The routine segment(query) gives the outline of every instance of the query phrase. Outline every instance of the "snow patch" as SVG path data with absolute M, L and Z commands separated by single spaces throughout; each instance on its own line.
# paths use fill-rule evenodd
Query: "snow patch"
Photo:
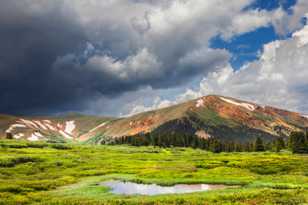
M 34 133 L 32 133 L 31 137 L 27 138 L 29 141 L 38 141 L 39 139 L 39 137 Z
M 204 105 L 204 101 L 201 97 L 201 99 L 197 100 L 196 106 L 197 108 L 205 106 Z
M 197 131 L 196 131 L 195 135 L 199 137 L 200 138 L 204 139 L 208 139 L 211 138 L 211 135 L 210 135 L 203 130 L 199 130 Z
M 26 128 L 26 126 L 22 124 L 14 124 L 12 125 L 4 132 L 9 133 L 10 133 L 16 128 Z
M 57 123 L 57 125 L 58 129 L 62 129 L 63 126 L 59 123 Z
M 39 128 L 38 125 L 31 121 L 30 120 L 20 119 L 19 122 L 20 122 L 31 128 Z
M 65 130 L 64 131 L 69 134 L 72 135 L 73 132 L 76 127 L 75 122 L 76 121 L 67 121 L 66 123 Z
M 40 132 L 36 132 L 32 133 L 30 137 L 26 138 L 30 141 L 37 141 L 41 138 L 45 138 L 44 137 Z
M 72 137 L 68 134 L 62 130 L 60 130 L 59 133 L 63 136 L 68 139 L 72 139 Z
M 57 131 L 57 129 L 50 124 L 45 124 L 47 128 L 53 131 Z
M 96 127 L 95 127 L 88 132 L 93 132 L 98 129 L 106 125 L 108 122 L 105 122 L 101 124 Z
M 14 139 L 19 139 L 25 136 L 24 135 L 23 133 L 20 133 L 13 136 Z
M 240 106 L 245 108 L 251 111 L 254 111 L 255 110 L 255 106 L 251 104 L 245 103 L 241 103 L 234 101 L 233 100 L 221 97 L 220 98 L 220 99 L 226 102 L 233 104 L 237 106 Z
M 34 135 L 40 138 L 41 138 L 45 137 L 39 132 L 34 132 Z
M 39 124 L 39 127 L 45 130 L 47 130 L 47 128 L 44 124 L 39 121 L 34 121 L 38 126 Z

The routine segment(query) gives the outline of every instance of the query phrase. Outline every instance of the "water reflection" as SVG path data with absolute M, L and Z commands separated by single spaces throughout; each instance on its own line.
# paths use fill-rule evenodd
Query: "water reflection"
M 150 195 L 171 194 L 179 194 L 186 193 L 199 192 L 226 188 L 227 186 L 223 185 L 219 185 L 199 184 L 180 184 L 172 186 L 162 186 L 154 184 L 139 184 L 131 182 L 125 182 L 114 180 L 112 181 L 107 181 L 100 184 L 104 186 L 111 188 L 111 192 L 115 194 L 132 195 Z

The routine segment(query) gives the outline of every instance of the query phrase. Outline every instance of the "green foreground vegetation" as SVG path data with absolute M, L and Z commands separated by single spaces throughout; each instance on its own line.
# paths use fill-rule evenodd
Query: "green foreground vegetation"
M 263 152 L 213 153 L 199 149 L 183 148 L 135 147 L 123 145 L 109 146 L 105 145 L 95 146 L 89 145 L 33 143 L 9 140 L 2 140 L 0 144 L 0 204 L 7 205 L 14 204 L 42 204 L 67 205 L 75 204 L 79 205 L 102 204 L 252 204 L 283 204 L 287 205 L 298 204 L 308 204 L 308 155 L 299 155 L 284 151 L 278 153 L 272 152 Z M 154 183 L 162 185 L 171 185 L 181 183 L 202 183 L 236 185 L 238 186 L 223 190 L 211 191 L 199 193 L 175 195 L 145 196 L 124 196 L 111 194 L 107 187 L 97 186 L 100 182 L 111 179 L 127 180 L 142 183 Z

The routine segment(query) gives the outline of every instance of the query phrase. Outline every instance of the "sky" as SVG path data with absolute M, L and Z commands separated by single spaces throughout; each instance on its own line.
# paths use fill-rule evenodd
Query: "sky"
M 0 113 L 19 115 L 49 115 L 71 112 L 77 112 L 87 114 L 115 116 L 125 116 L 172 105 L 203 96 L 213 94 L 228 96 L 251 101 L 264 105 L 269 105 L 308 114 L 308 27 L 305 22 L 308 15 L 308 0 L 302 0 L 129 0 L 9 0 L 0 0 Z

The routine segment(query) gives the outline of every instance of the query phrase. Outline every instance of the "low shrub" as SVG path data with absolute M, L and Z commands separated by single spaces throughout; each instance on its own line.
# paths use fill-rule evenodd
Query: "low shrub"
M 48 147 L 48 144 L 46 143 L 37 143 L 29 142 L 28 144 L 27 142 L 27 147 L 32 148 L 41 148 Z
M 23 156 L 24 157 L 8 158 L 0 159 L 0 167 L 13 167 L 19 164 L 21 164 L 31 162 L 36 162 L 40 161 L 40 159 L 31 157 Z
M 23 143 L 1 143 L 0 146 L 4 148 L 17 148 L 15 149 L 27 148 L 28 146 L 27 144 Z
M 55 144 L 51 144 L 50 147 L 55 149 L 62 150 L 68 150 L 72 149 L 72 147 L 68 145 L 64 144 L 57 143 Z

